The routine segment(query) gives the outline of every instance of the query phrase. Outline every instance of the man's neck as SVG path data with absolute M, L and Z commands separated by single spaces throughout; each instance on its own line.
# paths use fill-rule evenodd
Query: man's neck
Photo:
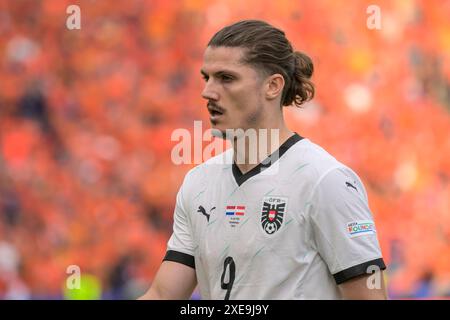
M 249 134 L 245 136 L 235 139 L 233 143 L 234 155 L 234 161 L 243 175 L 262 162 L 273 153 L 278 150 L 281 145 L 295 133 L 283 126 L 282 128 L 262 129 L 256 129 L 254 135 Z

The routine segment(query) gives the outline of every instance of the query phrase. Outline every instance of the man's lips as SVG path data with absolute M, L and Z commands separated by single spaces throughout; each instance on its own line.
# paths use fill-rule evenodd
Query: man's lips
M 213 119 L 215 119 L 219 117 L 224 114 L 225 110 L 220 107 L 216 106 L 217 105 L 208 104 L 208 106 L 207 107 L 210 114 L 210 118 Z
M 223 115 L 223 114 L 212 112 L 214 113 L 210 113 L 210 121 L 215 125 L 220 119 Z

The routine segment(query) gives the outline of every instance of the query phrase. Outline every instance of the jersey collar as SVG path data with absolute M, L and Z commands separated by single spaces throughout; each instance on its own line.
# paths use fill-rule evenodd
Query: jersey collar
M 244 182 L 268 168 L 282 156 L 292 146 L 299 141 L 304 138 L 296 133 L 295 133 L 287 139 L 275 152 L 270 155 L 263 161 L 246 173 L 242 175 L 242 173 L 234 161 L 233 162 L 232 169 L 233 175 L 238 186 L 241 186 Z

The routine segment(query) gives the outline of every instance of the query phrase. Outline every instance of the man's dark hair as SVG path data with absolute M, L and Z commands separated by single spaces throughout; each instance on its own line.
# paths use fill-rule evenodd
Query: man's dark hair
M 267 76 L 278 73 L 284 77 L 285 83 L 282 94 L 281 101 L 281 106 L 288 106 L 293 104 L 299 108 L 305 102 L 313 98 L 315 92 L 313 83 L 309 80 L 313 73 L 313 64 L 310 58 L 302 52 L 294 51 L 290 42 L 286 37 L 284 32 L 263 21 L 255 20 L 244 20 L 225 27 L 216 33 L 209 42 L 207 46 L 216 47 L 241 47 L 246 49 L 246 53 L 244 57 L 243 62 L 253 66 Z

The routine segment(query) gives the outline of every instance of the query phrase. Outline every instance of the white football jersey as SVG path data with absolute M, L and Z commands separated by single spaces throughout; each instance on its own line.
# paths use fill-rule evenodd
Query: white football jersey
M 357 276 L 370 272 L 377 268 L 385 269 L 373 219 L 364 187 L 358 176 L 319 146 L 295 133 L 266 161 L 243 175 L 233 161 L 233 149 L 228 150 L 189 171 L 177 195 L 173 230 L 164 260 L 176 261 L 195 268 L 200 294 L 203 299 L 341 299 L 337 285 Z

